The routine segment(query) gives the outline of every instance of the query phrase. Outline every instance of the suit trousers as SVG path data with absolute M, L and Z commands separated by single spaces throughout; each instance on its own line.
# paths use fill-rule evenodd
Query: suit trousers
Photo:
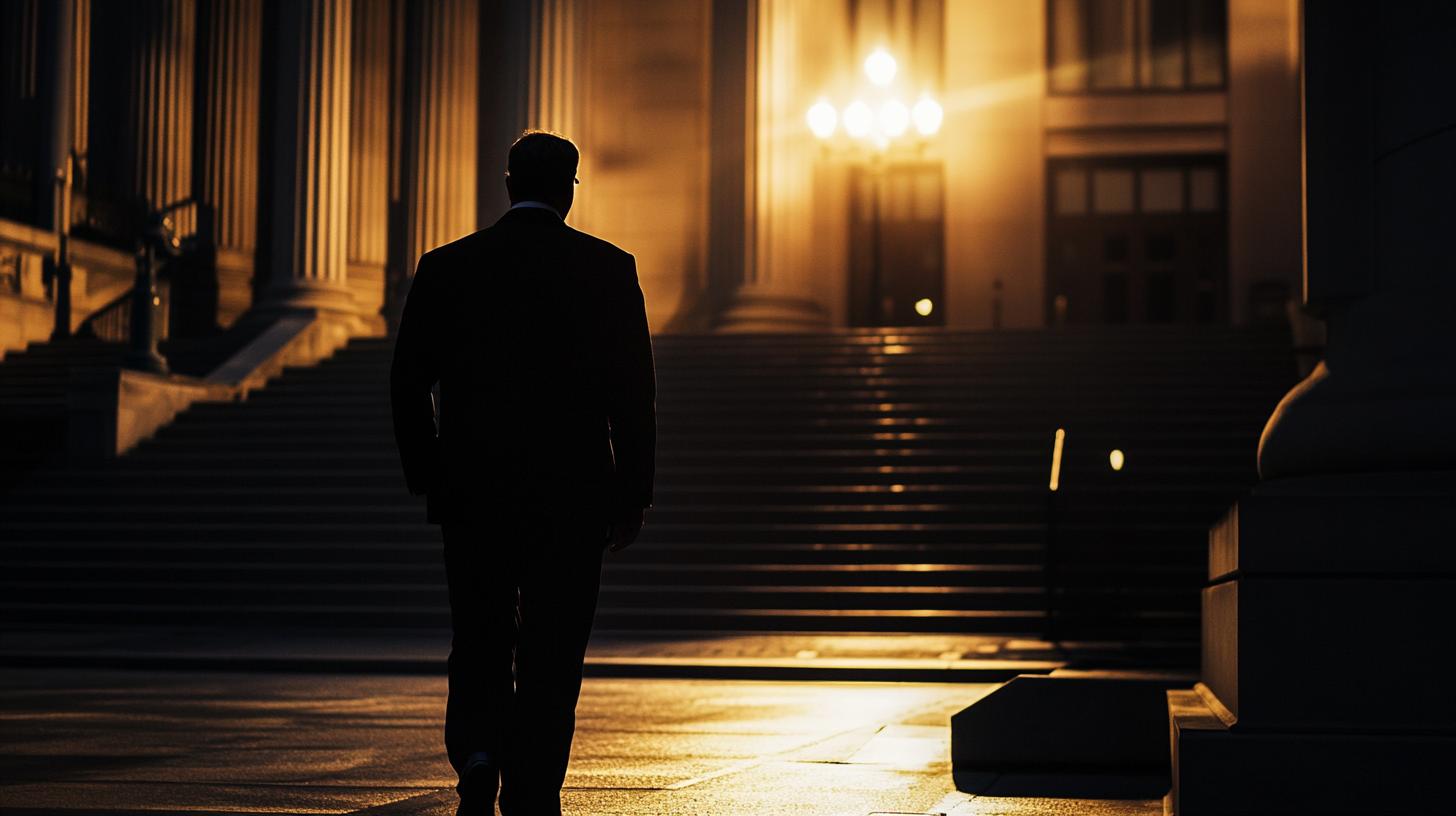
M 500 808 L 504 816 L 560 813 L 559 793 L 568 765 L 586 648 L 596 608 L 607 525 L 600 513 L 576 512 L 577 508 L 516 506 L 488 525 L 476 523 L 447 523 L 442 527 L 453 635 L 448 665 L 449 687 L 445 731 L 446 753 L 458 774 L 472 753 L 486 751 L 501 770 Z

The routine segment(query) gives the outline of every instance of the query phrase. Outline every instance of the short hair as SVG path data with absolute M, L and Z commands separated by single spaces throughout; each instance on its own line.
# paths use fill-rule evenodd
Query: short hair
M 562 185 L 574 184 L 580 156 L 578 149 L 572 142 L 559 134 L 540 130 L 526 130 L 509 149 L 507 174 L 516 195 L 547 195 L 560 190 Z

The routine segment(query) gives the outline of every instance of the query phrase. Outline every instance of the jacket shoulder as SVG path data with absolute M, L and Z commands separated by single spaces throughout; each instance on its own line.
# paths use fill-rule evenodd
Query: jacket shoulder
M 574 229 L 568 225 L 567 229 L 579 246 L 594 254 L 611 261 L 630 262 L 634 260 L 632 255 L 614 244 L 591 234 Z
M 468 257 L 478 251 L 489 243 L 491 228 L 485 228 L 435 248 L 423 254 L 420 260 L 420 265 L 424 266 L 428 261 L 431 266 L 437 266 Z

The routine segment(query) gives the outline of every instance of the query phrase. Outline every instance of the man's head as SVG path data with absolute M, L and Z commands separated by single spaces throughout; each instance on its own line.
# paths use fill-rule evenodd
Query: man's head
M 510 200 L 513 204 L 523 201 L 539 201 L 554 207 L 564 219 L 572 205 L 580 152 L 572 142 L 556 134 L 543 131 L 527 131 L 513 143 L 508 155 L 507 187 Z

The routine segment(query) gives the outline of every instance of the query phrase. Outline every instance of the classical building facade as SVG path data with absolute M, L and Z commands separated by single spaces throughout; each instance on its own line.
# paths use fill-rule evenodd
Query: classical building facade
M 307 308 L 350 317 L 353 332 L 382 332 L 420 253 L 492 222 L 506 206 L 502 176 L 507 145 L 527 126 L 563 131 L 583 147 L 579 202 L 568 220 L 635 253 L 654 326 L 663 331 L 800 330 L 885 325 L 1015 328 L 1098 322 L 1244 322 L 1282 319 L 1300 278 L 1297 0 L 522 0 L 503 4 L 478 0 L 134 0 L 6 0 L 0 7 L 0 345 L 11 350 L 53 334 L 58 290 L 68 288 L 71 329 L 130 290 L 137 225 L 144 212 L 171 209 L 175 229 L 194 238 L 163 273 L 173 334 L 216 332 L 251 311 Z M 895 127 L 885 105 L 936 102 L 935 127 Z M 819 101 L 835 109 L 837 125 L 816 137 L 806 112 Z M 863 69 L 869 54 L 890 54 L 896 67 L 881 87 Z M 876 122 L 855 122 L 854 102 L 873 103 Z M 70 259 L 69 287 L 52 271 L 61 253 Z

